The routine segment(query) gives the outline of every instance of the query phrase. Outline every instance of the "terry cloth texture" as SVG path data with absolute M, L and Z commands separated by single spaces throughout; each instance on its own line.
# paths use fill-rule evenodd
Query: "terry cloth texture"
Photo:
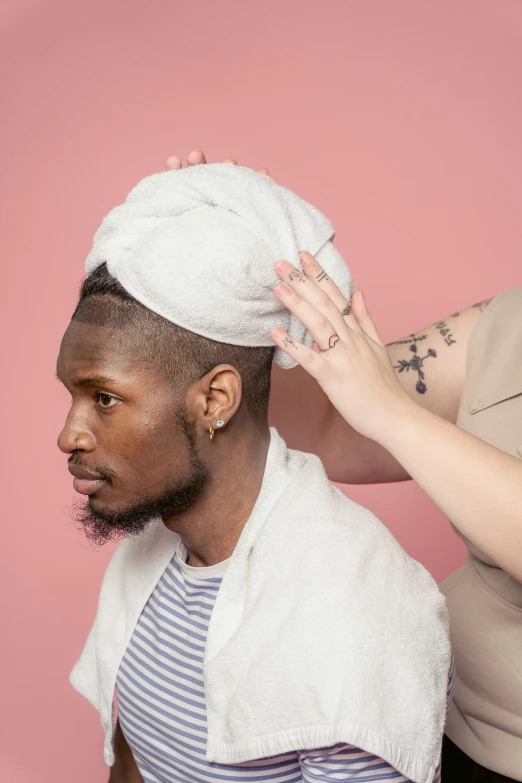
M 274 346 L 270 331 L 277 326 L 311 347 L 313 341 L 300 322 L 274 297 L 273 288 L 279 280 L 273 268 L 277 261 L 286 259 L 301 268 L 298 251 L 311 251 L 348 299 L 353 288 L 351 275 L 341 256 L 331 243 L 334 233 L 332 225 L 318 210 L 269 178 L 246 168 L 223 164 L 212 164 L 155 174 L 144 179 L 131 191 L 124 203 L 109 212 L 95 235 L 93 246 L 86 263 L 87 275 L 105 261 L 110 272 L 133 297 L 151 310 L 183 328 L 218 342 L 248 346 Z M 274 361 L 281 367 L 294 367 L 296 362 L 277 348 Z
M 306 748 L 325 748 L 340 742 L 353 745 L 378 756 L 415 783 L 432 783 L 439 760 L 446 709 L 446 695 L 451 658 L 445 601 L 428 572 L 406 554 L 388 530 L 374 516 L 330 484 L 317 457 L 290 450 L 273 430 L 259 498 L 233 552 L 214 607 L 205 646 L 204 673 L 208 728 L 207 759 L 222 764 L 234 764 Z M 106 736 L 105 759 L 112 765 L 113 703 L 117 673 L 141 613 L 178 547 L 179 537 L 156 520 L 140 536 L 127 539 L 118 547 L 104 578 L 97 617 L 81 657 L 72 674 L 72 684 L 99 710 Z

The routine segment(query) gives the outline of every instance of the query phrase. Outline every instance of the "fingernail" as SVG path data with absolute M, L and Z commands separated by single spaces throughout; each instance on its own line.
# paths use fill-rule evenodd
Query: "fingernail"
M 312 263 L 313 262 L 313 258 L 309 252 L 307 251 L 299 251 L 299 257 L 303 265 Z
M 289 273 L 292 271 L 293 267 L 288 261 L 284 260 L 278 262 L 275 266 L 277 273 Z

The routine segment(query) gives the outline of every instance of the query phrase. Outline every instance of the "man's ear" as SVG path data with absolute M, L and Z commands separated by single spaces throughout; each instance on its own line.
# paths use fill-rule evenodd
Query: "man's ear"
M 239 408 L 242 400 L 242 379 L 238 371 L 231 365 L 222 364 L 215 367 L 201 379 L 194 384 L 188 391 L 187 408 L 192 414 L 199 430 L 210 431 L 211 426 L 218 429 L 227 425 Z

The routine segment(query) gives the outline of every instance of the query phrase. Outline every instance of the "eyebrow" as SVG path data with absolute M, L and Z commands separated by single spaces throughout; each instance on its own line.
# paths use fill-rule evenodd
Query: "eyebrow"
M 115 380 L 105 376 L 95 375 L 90 376 L 86 376 L 78 378 L 72 382 L 72 386 L 77 387 L 81 387 L 89 385 L 111 385 L 116 383 Z M 57 372 L 56 377 L 59 381 L 63 382 Z

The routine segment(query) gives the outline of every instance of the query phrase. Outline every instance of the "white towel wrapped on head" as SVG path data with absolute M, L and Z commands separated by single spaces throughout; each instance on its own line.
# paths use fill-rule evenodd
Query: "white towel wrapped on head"
M 183 328 L 219 342 L 249 346 L 274 346 L 270 331 L 275 327 L 281 327 L 294 338 L 312 346 L 311 338 L 299 321 L 274 297 L 273 288 L 278 281 L 273 267 L 278 260 L 286 259 L 300 267 L 298 251 L 307 250 L 313 253 L 347 298 L 353 293 L 351 275 L 341 256 L 331 243 L 334 233 L 332 225 L 318 210 L 269 178 L 246 168 L 224 164 L 206 164 L 152 175 L 141 181 L 130 193 L 124 203 L 111 211 L 98 229 L 86 265 L 87 275 L 105 261 L 110 272 L 133 297 L 151 310 Z M 280 349 L 276 349 L 275 360 L 280 367 L 295 367 L 295 362 Z

